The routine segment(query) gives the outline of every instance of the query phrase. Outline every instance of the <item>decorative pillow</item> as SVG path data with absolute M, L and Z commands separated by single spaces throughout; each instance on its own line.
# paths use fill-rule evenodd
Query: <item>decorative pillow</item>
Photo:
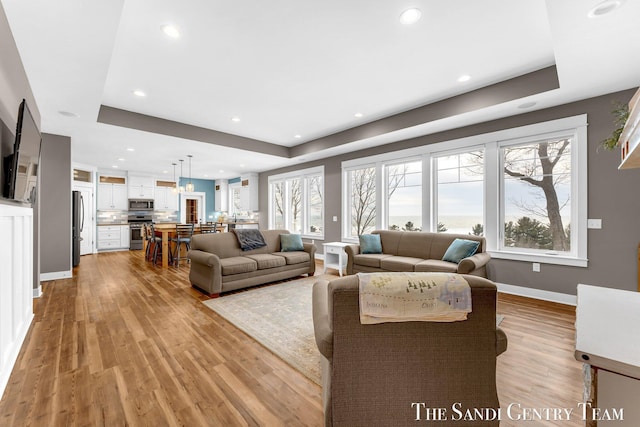
M 281 252 L 304 251 L 303 241 L 302 243 L 301 235 L 297 234 L 280 234 Z
M 456 263 L 460 263 L 461 260 L 465 258 L 473 255 L 477 250 L 481 242 L 471 240 L 461 239 L 456 238 L 451 244 L 448 248 L 443 257 L 442 260 Z
M 381 244 L 380 235 L 376 234 L 368 234 L 359 236 L 360 250 L 361 254 L 382 254 L 382 248 Z

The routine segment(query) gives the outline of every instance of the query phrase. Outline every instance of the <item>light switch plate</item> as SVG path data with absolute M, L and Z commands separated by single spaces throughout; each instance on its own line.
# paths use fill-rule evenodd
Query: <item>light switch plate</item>
M 533 268 L 532 266 L 533 272 L 540 272 L 540 263 L 533 263 Z
M 590 229 L 601 229 L 602 227 L 602 219 L 588 219 L 587 222 L 587 228 Z
M 338 221 L 338 217 L 337 216 L 333 216 L 333 222 L 337 222 Z

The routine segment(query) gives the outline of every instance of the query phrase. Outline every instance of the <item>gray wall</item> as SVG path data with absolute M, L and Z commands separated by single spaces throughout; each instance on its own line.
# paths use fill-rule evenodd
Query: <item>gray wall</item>
M 585 268 L 542 264 L 540 273 L 533 273 L 531 263 L 496 259 L 491 261 L 489 274 L 491 279 L 497 282 L 575 295 L 577 283 L 584 283 L 637 291 L 637 248 L 640 241 L 640 197 L 635 196 L 634 191 L 640 184 L 640 169 L 617 171 L 620 158 L 619 151 L 608 152 L 598 148 L 599 142 L 607 137 L 614 128 L 611 113 L 614 101 L 628 102 L 635 91 L 629 90 L 582 101 L 434 134 L 295 166 L 261 173 L 259 179 L 260 188 L 261 226 L 268 227 L 268 176 L 320 165 L 325 165 L 325 242 L 341 240 L 341 161 L 419 146 L 586 113 L 588 117 L 588 218 L 602 218 L 603 224 L 602 230 L 588 230 L 588 250 L 589 266 Z M 338 216 L 339 222 L 331 222 L 333 215 Z M 315 241 L 321 252 L 323 242 Z
M 40 189 L 38 193 L 40 209 L 40 247 L 41 273 L 49 273 L 67 271 L 71 271 L 71 189 L 72 185 L 71 142 L 69 137 L 48 134 L 44 133 L 42 137 Z

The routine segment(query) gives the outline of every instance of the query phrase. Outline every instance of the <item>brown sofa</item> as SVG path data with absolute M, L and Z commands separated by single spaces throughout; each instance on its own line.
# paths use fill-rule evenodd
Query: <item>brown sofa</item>
M 427 425 L 450 426 L 497 426 L 499 421 L 479 422 L 454 420 L 453 404 L 458 403 L 464 408 L 499 408 L 496 385 L 496 357 L 507 349 L 507 338 L 503 331 L 496 327 L 496 285 L 489 280 L 474 276 L 464 276 L 471 286 L 472 310 L 465 321 L 448 323 L 430 322 L 409 322 L 360 325 L 358 276 L 348 276 L 327 282 L 322 280 L 315 283 L 313 289 L 313 317 L 316 343 L 321 353 L 324 412 L 326 426 L 404 426 Z M 416 421 L 416 408 L 410 407 L 413 402 L 424 402 L 428 408 L 447 408 L 448 421 L 425 422 L 423 409 L 420 421 Z
M 486 251 L 486 239 L 480 236 L 442 233 L 377 230 L 370 233 L 380 235 L 383 254 L 360 254 L 360 245 L 350 245 L 345 248 L 348 257 L 347 264 L 347 274 L 351 275 L 360 272 L 396 271 L 433 272 L 447 272 L 487 277 L 486 266 L 491 257 Z M 456 238 L 478 241 L 480 245 L 474 255 L 464 259 L 458 264 L 441 260 L 449 246 Z
M 191 264 L 189 278 L 192 285 L 202 290 L 212 297 L 217 297 L 220 293 L 298 276 L 304 274 L 313 275 L 315 271 L 315 245 L 304 243 L 304 251 L 281 252 L 280 234 L 289 234 L 288 230 L 260 230 L 267 246 L 249 251 L 242 251 L 234 233 L 221 233 L 193 235 L 191 242 L 191 247 L 188 254 Z

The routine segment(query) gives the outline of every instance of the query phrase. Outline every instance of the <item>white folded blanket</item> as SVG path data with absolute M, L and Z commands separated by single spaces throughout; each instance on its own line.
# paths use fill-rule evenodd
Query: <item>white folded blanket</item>
M 384 273 L 358 273 L 359 282 L 360 318 L 361 324 L 375 324 L 389 322 L 423 321 L 442 322 L 449 322 L 466 320 L 468 313 L 472 311 L 470 286 L 461 275 L 452 273 L 436 273 L 386 272 Z

